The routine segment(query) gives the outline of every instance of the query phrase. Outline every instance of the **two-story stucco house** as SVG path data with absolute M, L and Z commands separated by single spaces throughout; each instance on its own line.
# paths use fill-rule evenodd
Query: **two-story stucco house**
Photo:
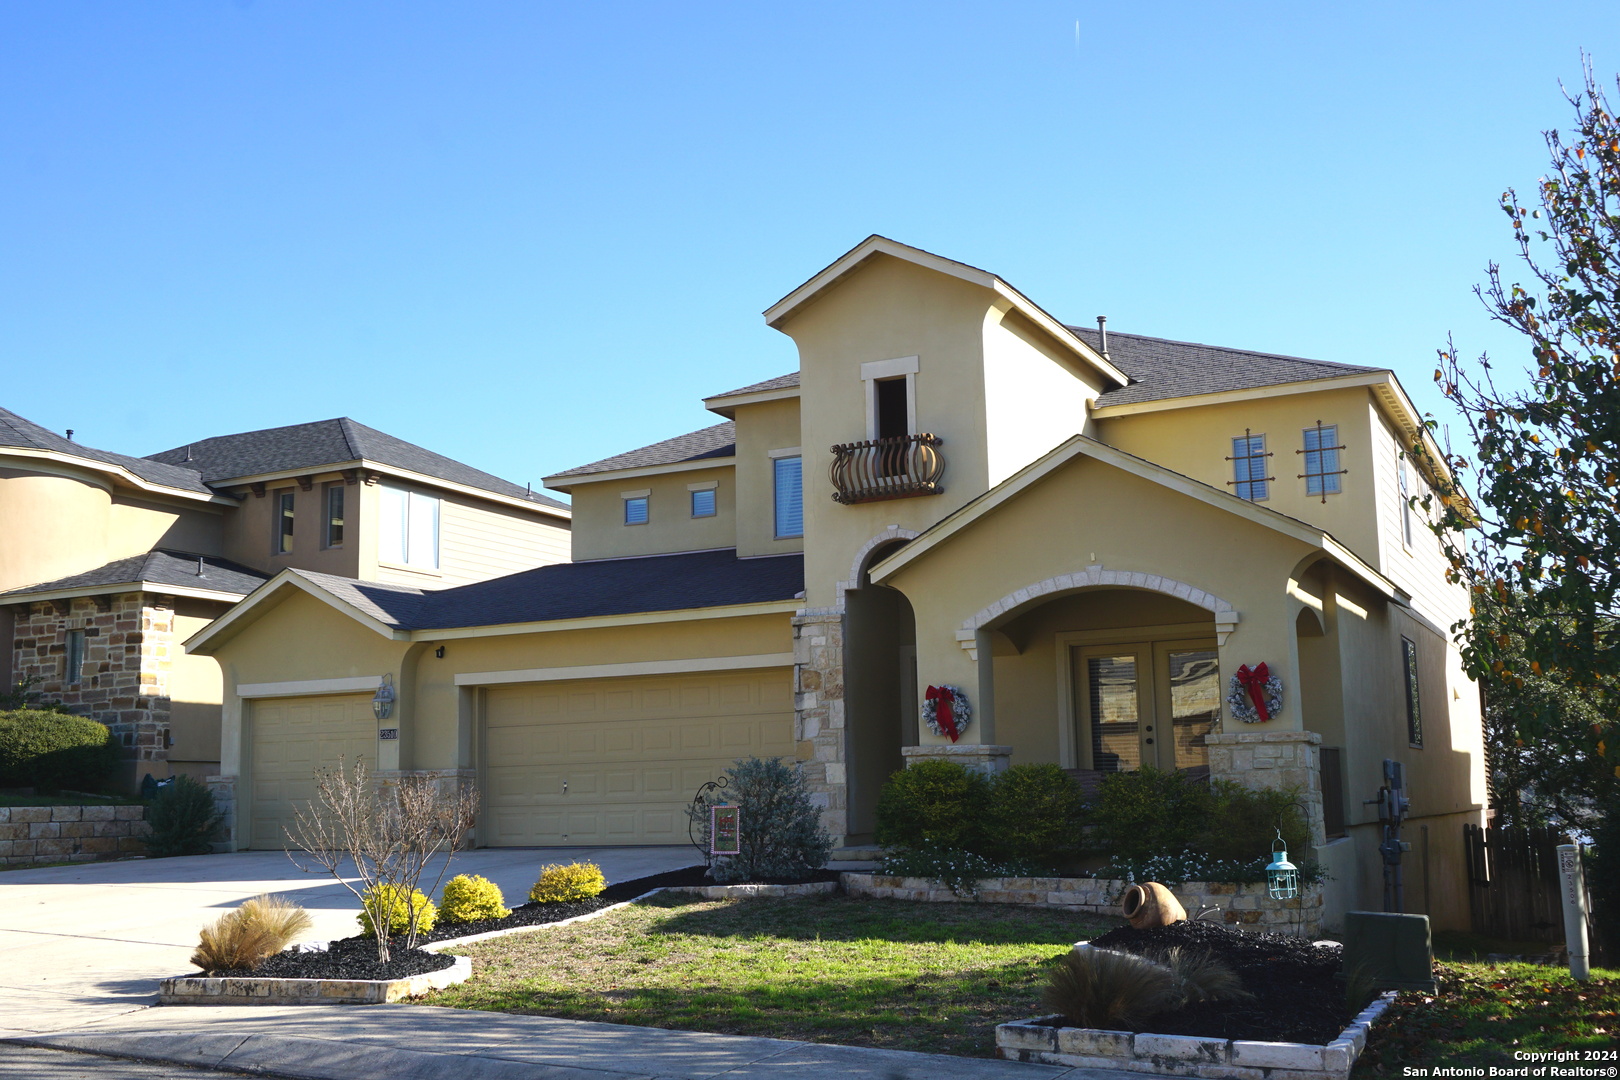
M 767 309 L 766 320 L 798 345 L 799 371 L 704 400 L 725 422 L 547 478 L 573 498 L 573 561 L 450 589 L 285 570 L 187 645 L 220 661 L 226 686 L 222 772 L 237 791 L 236 843 L 279 846 L 297 771 L 342 753 L 371 755 L 383 770 L 451 770 L 479 778 L 487 800 L 477 842 L 488 845 L 673 843 L 686 839 L 684 808 L 698 786 L 742 754 L 780 754 L 803 761 L 832 833 L 847 840 L 869 835 L 883 779 L 909 761 L 940 754 L 992 769 L 1019 762 L 1056 762 L 1085 776 L 1150 765 L 1299 790 L 1340 907 L 1379 906 L 1378 828 L 1369 808 L 1386 757 L 1405 762 L 1422 867 L 1408 874 L 1410 905 L 1448 924 L 1464 920 L 1462 824 L 1479 821 L 1485 799 L 1478 701 L 1444 629 L 1466 613 L 1466 598 L 1446 582 L 1438 545 L 1406 501 L 1432 480 L 1403 450 L 1426 436 L 1392 372 L 1068 326 L 991 273 L 872 236 Z M 1267 714 L 1229 701 L 1231 676 L 1262 663 L 1282 683 L 1281 707 Z M 960 688 L 973 714 L 954 740 L 919 721 L 932 687 Z M 379 741 L 369 694 L 385 676 L 400 689 L 395 738 Z
M 569 511 L 565 505 L 346 418 L 218 437 L 143 458 L 89 448 L 0 408 L 0 681 L 32 680 L 36 690 L 108 725 L 123 746 L 130 767 L 125 784 L 182 771 L 200 778 L 218 772 L 222 688 L 219 666 L 207 657 L 186 655 L 181 644 L 283 568 L 294 567 L 375 580 L 453 586 L 568 558 Z

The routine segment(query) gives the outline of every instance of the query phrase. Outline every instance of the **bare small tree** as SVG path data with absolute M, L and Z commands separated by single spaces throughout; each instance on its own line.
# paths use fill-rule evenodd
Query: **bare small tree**
M 376 783 L 362 757 L 349 766 L 341 759 L 337 767 L 316 770 L 316 797 L 296 809 L 294 822 L 287 830 L 290 843 L 308 858 L 305 863 L 290 848 L 287 855 L 303 873 L 329 873 L 365 907 L 368 895 L 373 898 L 372 922 L 380 963 L 390 960 L 390 898 L 402 898 L 410 915 L 403 946 L 414 949 L 421 911 L 413 899 L 434 857 L 442 850 L 446 855 L 428 892 L 436 893 L 447 872 L 451 855 L 463 842 L 476 819 L 479 797 L 471 781 L 416 774 Z M 352 864 L 359 887 L 343 875 L 345 863 Z

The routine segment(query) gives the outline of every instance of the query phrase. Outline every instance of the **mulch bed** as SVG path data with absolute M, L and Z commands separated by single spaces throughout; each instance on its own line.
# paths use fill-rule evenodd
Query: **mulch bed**
M 371 980 L 400 979 L 445 968 L 454 963 L 454 957 L 404 947 L 402 938 L 393 939 L 389 964 L 377 962 L 375 937 L 368 934 L 333 941 L 326 951 L 286 951 L 269 958 L 250 971 L 219 974 L 242 977 Z M 526 903 L 516 907 L 504 918 L 440 925 L 417 937 L 418 945 L 512 928 L 548 924 L 584 915 L 662 887 L 713 885 L 703 864 L 612 884 L 594 899 L 576 902 Z M 838 881 L 837 872 L 820 870 L 806 879 L 812 881 Z M 796 884 L 795 880 L 769 879 L 761 884 Z
M 1162 1014 L 1140 1025 L 1140 1030 L 1153 1033 L 1231 1039 L 1298 1042 L 1324 1044 L 1335 1039 L 1366 1002 L 1348 1003 L 1344 986 L 1333 979 L 1342 964 L 1339 947 L 1318 946 L 1305 939 L 1289 935 L 1244 933 L 1213 922 L 1185 921 L 1145 931 L 1123 926 L 1091 941 L 1094 946 L 1150 955 L 1178 946 L 1188 950 L 1208 950 L 1235 969 L 1252 999 L 1193 1005 L 1173 1013 Z

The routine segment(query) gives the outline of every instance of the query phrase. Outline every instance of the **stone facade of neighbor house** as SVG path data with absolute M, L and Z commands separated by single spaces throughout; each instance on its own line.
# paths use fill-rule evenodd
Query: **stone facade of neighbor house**
M 1085 781 L 1149 766 L 1298 793 L 1310 826 L 1311 851 L 1331 875 L 1320 909 L 1328 927 L 1347 909 L 1382 906 L 1378 821 L 1370 808 L 1388 759 L 1404 763 L 1415 835 L 1407 902 L 1445 929 L 1467 919 L 1463 825 L 1482 821 L 1485 794 L 1479 698 L 1446 631 L 1468 608 L 1416 504 L 1446 466 L 1395 375 L 1379 361 L 1336 363 L 1067 325 L 993 273 L 872 236 L 772 304 L 764 318 L 796 345 L 798 370 L 702 399 L 719 422 L 545 478 L 573 501 L 572 561 L 464 585 L 342 571 L 285 570 L 188 642 L 189 655 L 216 658 L 224 677 L 221 777 L 235 788 L 237 846 L 277 846 L 314 765 L 361 754 L 381 769 L 472 770 L 486 795 L 477 843 L 516 846 L 685 843 L 690 799 L 739 756 L 785 756 L 801 762 L 829 831 L 850 844 L 871 837 L 879 791 L 894 771 L 935 756 L 994 771 L 1017 763 L 1055 763 Z M 966 728 L 931 730 L 921 711 L 948 686 L 972 708 Z M 1281 693 L 1263 712 L 1232 681 L 1263 663 Z M 372 718 L 369 695 L 386 678 L 399 694 L 389 719 Z M 614 409 L 610 396 L 575 410 Z
M 479 580 L 567 558 L 568 509 L 561 503 L 346 419 L 211 438 L 144 459 L 85 447 L 0 407 L 0 519 L 7 526 L 0 547 L 0 684 L 29 681 L 34 691 L 108 725 L 125 753 L 124 787 L 132 788 L 148 773 L 160 778 L 183 772 L 201 780 L 219 771 L 223 674 L 212 658 L 186 655 L 182 643 L 238 603 L 280 568 L 299 567 L 365 577 L 453 584 Z

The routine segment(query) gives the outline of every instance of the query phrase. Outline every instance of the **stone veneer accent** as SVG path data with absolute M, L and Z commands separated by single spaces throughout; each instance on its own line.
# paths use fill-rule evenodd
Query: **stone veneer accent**
M 1009 766 L 1011 754 L 1014 748 L 1010 746 L 989 744 L 958 743 L 954 744 L 933 744 L 901 747 L 901 752 L 907 767 L 927 759 L 941 759 L 956 762 L 964 766 L 992 775 L 1005 771 Z
M 1395 1000 L 1395 992 L 1386 992 L 1355 1017 L 1338 1038 L 1324 1045 L 1287 1042 L 1270 1042 L 1156 1034 L 1060 1026 L 1060 1015 L 1000 1025 L 996 1028 L 997 1056 L 1010 1060 L 1085 1068 L 1119 1069 L 1158 1075 L 1196 1077 L 1205 1080 L 1345 1080 L 1365 1045 L 1372 1025 Z
M 0 807 L 0 865 L 21 865 L 33 863 L 62 861 L 83 862 L 145 852 L 144 837 L 150 833 L 143 805 L 101 805 L 80 806 Z
M 1295 787 L 1300 791 L 1312 845 L 1319 848 L 1326 843 L 1320 768 L 1321 734 L 1307 731 L 1231 731 L 1207 736 L 1209 761 L 1212 779 L 1229 780 L 1255 790 Z
M 419 996 L 470 979 L 472 972 L 471 958 L 458 956 L 451 967 L 399 980 L 278 979 L 273 978 L 182 976 L 162 980 L 159 989 L 159 1005 L 282 1005 L 385 1004 Z
M 141 593 L 23 604 L 15 619 L 13 655 L 15 676 L 39 679 L 36 689 L 78 714 L 96 719 L 111 729 L 127 761 L 154 762 L 167 760 L 170 713 L 170 674 L 182 647 L 175 639 L 174 598 Z M 85 655 L 80 682 L 71 681 L 64 670 L 69 630 L 85 631 Z
M 1132 882 L 1113 879 L 1087 878 L 997 878 L 980 881 L 976 895 L 964 897 L 929 879 L 845 871 L 841 876 L 845 893 L 855 896 L 947 903 L 969 902 L 1045 906 L 1092 914 L 1118 916 L 1121 896 Z M 1323 890 L 1320 885 L 1302 887 L 1300 897 L 1284 901 L 1270 900 L 1262 883 L 1239 885 L 1215 882 L 1187 882 L 1171 890 L 1192 917 L 1204 908 L 1220 908 L 1222 922 L 1244 931 L 1285 933 L 1316 938 L 1322 933 Z
M 834 838 L 847 836 L 848 816 L 843 666 L 844 616 L 842 609 L 807 609 L 792 619 L 794 642 L 795 738 L 796 750 L 812 800 L 820 808 L 823 825 Z

